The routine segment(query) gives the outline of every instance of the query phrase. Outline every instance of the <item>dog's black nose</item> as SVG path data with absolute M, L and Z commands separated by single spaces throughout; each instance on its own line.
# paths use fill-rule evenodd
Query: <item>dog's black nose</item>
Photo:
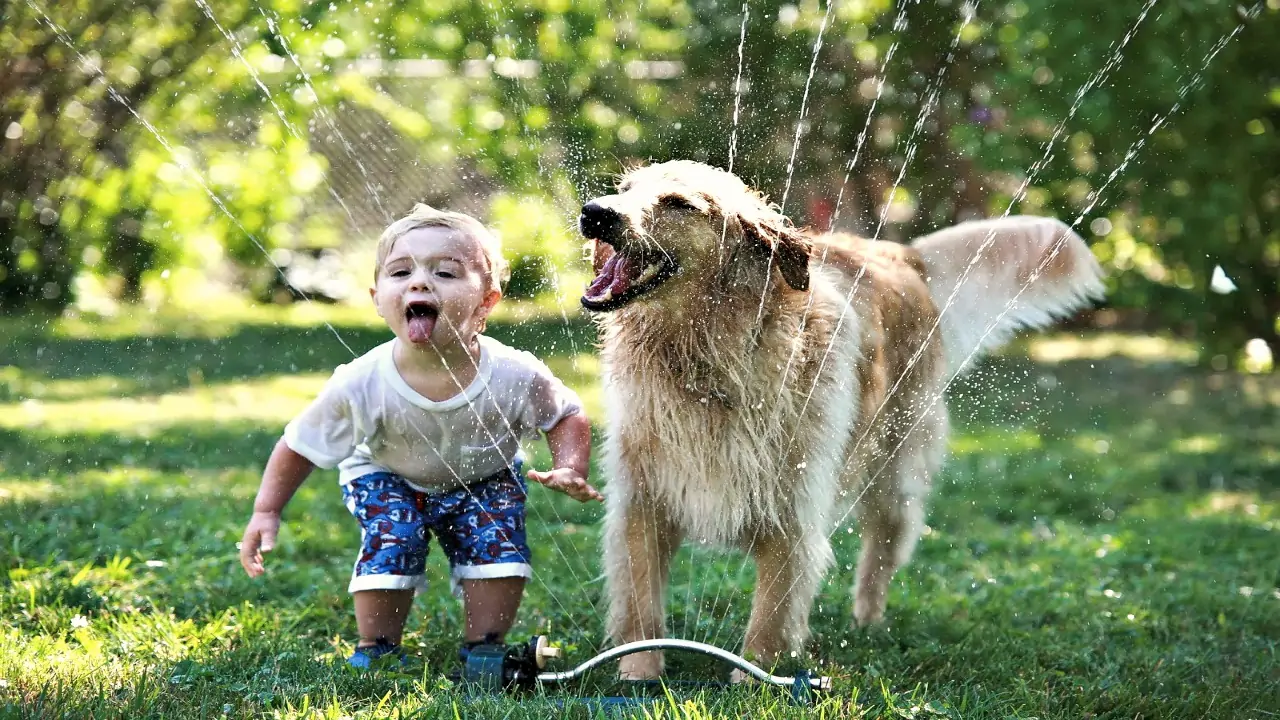
M 621 214 L 594 201 L 590 201 L 582 207 L 579 219 L 580 231 L 584 237 L 608 242 L 616 240 L 623 225 L 623 218 Z

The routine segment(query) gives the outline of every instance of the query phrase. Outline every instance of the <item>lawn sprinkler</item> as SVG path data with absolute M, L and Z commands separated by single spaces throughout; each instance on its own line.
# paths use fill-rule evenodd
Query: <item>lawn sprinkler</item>
M 804 670 L 791 677 L 773 675 L 734 653 L 705 643 L 676 639 L 656 639 L 631 642 L 611 648 L 564 672 L 552 672 L 545 669 L 549 660 L 560 657 L 560 648 L 550 646 L 547 636 L 535 636 L 525 643 L 511 644 L 481 644 L 471 649 L 462 672 L 462 681 L 488 692 L 530 690 L 560 685 L 579 678 L 601 664 L 635 653 L 654 650 L 683 650 L 702 654 L 724 661 L 759 682 L 789 689 L 792 700 L 798 704 L 811 704 L 818 693 L 831 690 L 830 677 L 816 676 Z M 600 699 L 610 705 L 635 703 L 637 698 L 613 697 Z M 704 683 L 703 686 L 723 686 L 723 683 Z

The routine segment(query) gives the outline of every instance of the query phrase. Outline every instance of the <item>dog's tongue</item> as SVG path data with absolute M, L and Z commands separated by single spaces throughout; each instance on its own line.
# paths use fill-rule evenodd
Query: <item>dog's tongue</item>
M 413 343 L 424 343 L 428 341 L 436 323 L 436 316 L 428 314 L 410 316 L 407 321 L 407 326 L 409 338 Z
M 587 289 L 585 295 L 588 300 L 603 302 L 623 294 L 630 288 L 632 279 L 637 275 L 637 260 L 622 253 L 614 253 L 605 263 L 596 277 Z

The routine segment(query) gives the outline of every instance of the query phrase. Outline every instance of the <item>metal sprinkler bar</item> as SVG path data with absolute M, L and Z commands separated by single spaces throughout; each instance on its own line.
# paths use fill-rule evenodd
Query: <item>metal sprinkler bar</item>
M 814 677 L 804 670 L 793 676 L 773 675 L 735 654 L 720 648 L 700 642 L 676 639 L 653 639 L 628 643 L 606 650 L 569 671 L 559 672 L 543 671 L 549 659 L 560 657 L 560 649 L 550 646 L 545 636 L 536 636 L 526 643 L 509 645 L 491 644 L 477 646 L 470 651 L 463 672 L 463 679 L 490 691 L 521 688 L 530 689 L 538 685 L 555 685 L 576 679 L 601 664 L 632 654 L 645 651 L 671 649 L 696 652 L 722 660 L 760 682 L 790 689 L 794 701 L 805 703 L 811 702 L 815 693 L 829 691 L 831 687 L 830 677 Z

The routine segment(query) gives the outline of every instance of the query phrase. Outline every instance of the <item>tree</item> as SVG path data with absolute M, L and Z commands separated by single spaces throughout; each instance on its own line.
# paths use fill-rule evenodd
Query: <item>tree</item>
M 1050 213 L 1075 223 L 1113 273 L 1112 305 L 1156 312 L 1161 322 L 1232 350 L 1253 336 L 1276 342 L 1279 189 L 1277 185 L 1277 8 L 1151 3 L 1136 7 L 1103 2 L 913 3 L 879 0 L 848 4 L 618 0 L 523 0 L 513 3 L 379 1 L 351 4 L 281 0 L 271 3 L 137 2 L 123 6 L 72 1 L 55 8 L 4 0 L 0 40 L 9 64 L 0 83 L 0 125 L 11 129 L 0 156 L 6 194 L 0 207 L 0 302 L 59 305 L 81 260 L 102 258 L 123 277 L 124 295 L 136 292 L 146 267 L 172 263 L 212 245 L 242 265 L 265 265 L 271 249 L 342 224 L 342 218 L 309 218 L 307 197 L 330 197 L 343 210 L 372 202 L 378 225 L 429 193 L 421 176 L 441 175 L 463 193 L 538 197 L 571 219 L 580 201 L 604 190 L 629 161 L 685 157 L 727 166 L 767 193 L 800 223 L 902 239 L 975 215 L 1015 212 Z M 520 232 L 525 287 L 540 288 L 547 257 L 565 258 L 565 233 Z M 1222 297 L 1205 291 L 1213 266 L 1222 265 L 1241 290 Z M 334 117 L 376 118 L 383 136 L 341 131 Z M 521 200 L 495 204 L 501 223 L 517 224 Z M 397 61 L 413 61 L 430 70 L 414 78 L 398 76 Z M 482 214 L 489 210 L 455 195 L 450 202 Z
M 1054 159 L 1033 179 L 1033 196 L 1020 205 L 1055 212 L 1095 238 L 1094 250 L 1113 273 L 1111 304 L 1151 314 L 1160 327 L 1171 327 L 1203 340 L 1210 353 L 1237 353 L 1249 338 L 1262 338 L 1280 353 L 1280 139 L 1275 132 L 1280 125 L 1280 12 L 1274 4 L 1241 7 L 1212 3 L 1147 3 L 1145 9 L 1094 0 L 1069 5 L 1039 0 L 1016 3 L 997 29 L 1003 68 L 991 100 L 1007 117 L 992 143 L 970 142 L 990 171 L 1024 174 L 1061 126 Z M 1221 296 L 1208 289 L 1215 265 L 1223 267 L 1240 290 Z
M 0 77 L 0 126 L 4 132 L 0 160 L 0 308 L 10 312 L 30 308 L 61 309 L 73 300 L 72 281 L 85 259 L 108 262 L 122 273 L 125 296 L 137 296 L 143 271 L 158 260 L 171 259 L 189 250 L 220 202 L 240 211 L 228 235 L 257 246 L 271 241 L 254 237 L 297 203 L 275 192 L 250 192 L 307 162 L 304 143 L 271 127 L 298 121 L 282 108 L 278 116 L 258 124 L 256 148 L 247 157 L 254 181 L 208 179 L 208 167 L 230 153 L 245 161 L 237 138 L 207 138 L 221 123 L 219 112 L 268 114 L 255 96 L 239 51 L 235 36 L 253 17 L 254 3 L 194 3 L 160 0 L 117 3 L 4 0 L 0 7 L 0 54 L 5 65 Z M 201 140 L 195 152 L 186 143 Z

